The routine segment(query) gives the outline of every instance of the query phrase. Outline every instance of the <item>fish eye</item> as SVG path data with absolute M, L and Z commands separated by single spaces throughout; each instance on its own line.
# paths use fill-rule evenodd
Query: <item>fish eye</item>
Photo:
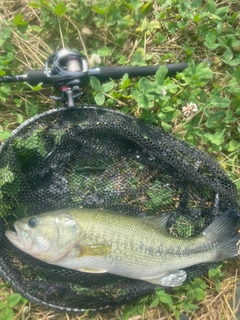
M 31 217 L 28 221 L 28 225 L 32 228 L 36 227 L 37 225 L 37 219 L 35 217 Z

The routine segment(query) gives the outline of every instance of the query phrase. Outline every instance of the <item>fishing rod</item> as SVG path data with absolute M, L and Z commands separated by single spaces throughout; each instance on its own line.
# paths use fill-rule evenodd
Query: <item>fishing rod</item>
M 48 58 L 45 64 L 45 68 L 42 70 L 29 70 L 25 75 L 5 76 L 0 77 L 0 83 L 22 82 L 26 82 L 34 87 L 40 83 L 45 84 L 52 84 L 56 89 L 61 91 L 61 97 L 55 97 L 57 96 L 50 97 L 54 100 L 63 100 L 68 107 L 74 106 L 74 101 L 81 95 L 80 88 L 88 83 L 91 75 L 97 78 L 101 81 L 120 79 L 123 75 L 127 73 L 129 77 L 139 77 L 155 75 L 161 65 L 149 66 L 103 66 L 95 68 L 89 68 L 86 57 L 81 53 L 66 49 L 60 49 Z M 182 63 L 172 64 L 167 64 L 165 65 L 168 71 L 167 76 L 173 76 L 177 74 L 175 73 L 181 72 L 189 66 L 187 62 Z

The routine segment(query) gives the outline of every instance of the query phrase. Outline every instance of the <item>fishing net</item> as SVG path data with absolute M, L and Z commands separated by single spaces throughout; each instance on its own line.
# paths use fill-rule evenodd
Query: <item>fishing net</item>
M 103 208 L 135 216 L 159 215 L 164 212 L 172 212 L 168 227 L 169 232 L 176 236 L 187 237 L 199 234 L 206 226 L 210 224 L 216 215 L 228 209 L 230 215 L 238 210 L 236 188 L 217 162 L 204 152 L 172 137 L 158 128 L 150 126 L 134 118 L 119 112 L 93 106 L 81 106 L 69 109 L 62 108 L 45 112 L 23 123 L 2 146 L 0 152 L 0 198 L 1 202 L 0 221 L 0 271 L 3 278 L 11 283 L 14 288 L 33 302 L 60 310 L 78 312 L 88 309 L 97 310 L 126 303 L 133 299 L 152 292 L 157 287 L 149 283 L 108 274 L 89 274 L 50 265 L 35 259 L 15 248 L 6 238 L 4 234 L 7 228 L 11 228 L 16 220 L 25 216 L 62 208 Z M 206 272 L 212 264 L 203 264 L 187 268 L 188 279 Z

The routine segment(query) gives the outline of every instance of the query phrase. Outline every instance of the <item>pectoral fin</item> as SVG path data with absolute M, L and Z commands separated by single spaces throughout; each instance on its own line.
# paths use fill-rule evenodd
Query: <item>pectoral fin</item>
M 82 269 L 77 269 L 80 271 L 90 273 L 105 273 L 108 271 L 106 270 L 97 269 L 91 268 L 80 268 Z
M 186 272 L 183 270 L 178 270 L 176 271 L 171 273 L 165 276 L 160 277 L 151 279 L 141 279 L 151 283 L 152 283 L 156 285 L 160 285 L 168 287 L 173 287 L 181 285 L 185 280 L 186 280 L 187 276 Z
M 87 245 L 80 245 L 79 248 L 79 257 L 86 256 L 104 256 L 109 254 L 111 250 L 111 246 L 107 245 L 95 244 L 89 244 Z

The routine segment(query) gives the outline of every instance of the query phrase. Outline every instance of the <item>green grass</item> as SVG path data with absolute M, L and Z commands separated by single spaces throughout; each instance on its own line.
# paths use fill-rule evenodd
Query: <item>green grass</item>
M 57 49 L 63 47 L 80 51 L 87 57 L 91 66 L 106 65 L 153 65 L 189 61 L 189 68 L 174 78 L 165 78 L 165 67 L 161 68 L 156 76 L 130 80 L 127 75 L 118 81 L 110 81 L 102 85 L 93 78 L 81 98 L 82 103 L 97 103 L 135 116 L 151 124 L 162 127 L 176 136 L 208 152 L 219 161 L 240 191 L 240 167 L 239 162 L 240 146 L 240 39 L 240 1 L 195 0 L 191 1 L 173 0 L 95 0 L 78 0 L 60 1 L 32 0 L 10 1 L 4 0 L 0 4 L 1 21 L 0 30 L 0 75 L 23 74 L 29 69 L 42 69 L 45 61 L 49 55 Z M 0 86 L 0 140 L 4 141 L 19 124 L 36 114 L 53 107 L 54 103 L 48 97 L 54 92 L 47 86 L 32 88 L 28 85 L 20 83 L 12 85 L 8 84 Z M 115 313 L 116 318 L 124 318 L 124 313 L 146 314 L 151 299 L 149 297 L 134 306 L 126 307 Z M 210 60 L 212 65 L 195 63 L 203 60 Z M 158 304 L 164 299 L 160 293 Z

